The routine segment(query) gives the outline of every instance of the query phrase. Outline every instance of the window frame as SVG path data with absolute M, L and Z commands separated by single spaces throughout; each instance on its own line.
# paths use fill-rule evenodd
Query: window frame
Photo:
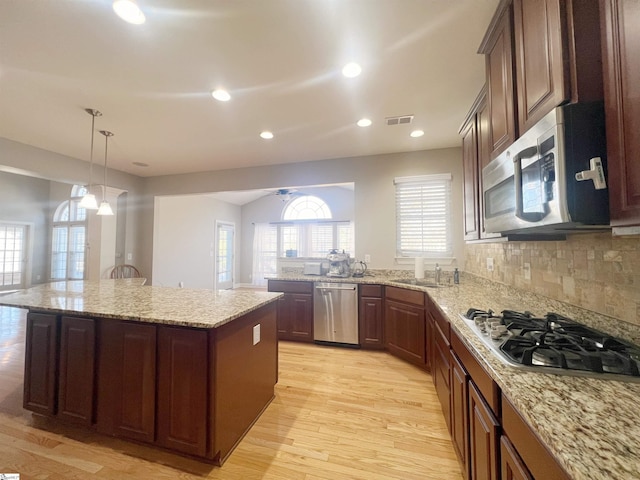
M 452 194 L 452 177 L 451 173 L 400 177 L 394 178 L 395 192 L 396 224 L 396 257 L 399 259 L 421 257 L 431 259 L 443 259 L 452 258 L 454 254 L 453 239 Z M 441 234 L 431 235 L 428 232 L 434 228 L 438 229 Z M 411 201 L 418 202 L 413 212 L 409 204 Z M 428 248 L 439 243 L 441 248 Z

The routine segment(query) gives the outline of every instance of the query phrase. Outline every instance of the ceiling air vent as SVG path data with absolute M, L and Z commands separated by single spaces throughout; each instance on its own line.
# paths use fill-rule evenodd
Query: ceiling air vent
M 411 115 L 403 115 L 405 116 L 387 117 L 385 118 L 387 126 L 398 125 L 408 124 L 412 123 L 413 117 L 415 116 Z

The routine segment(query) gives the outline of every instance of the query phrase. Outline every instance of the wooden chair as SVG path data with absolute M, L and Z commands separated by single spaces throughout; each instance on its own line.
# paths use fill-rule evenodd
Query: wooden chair
M 110 278 L 114 279 L 131 278 L 141 278 L 141 274 L 135 266 L 126 264 L 121 264 L 113 267 L 110 273 Z

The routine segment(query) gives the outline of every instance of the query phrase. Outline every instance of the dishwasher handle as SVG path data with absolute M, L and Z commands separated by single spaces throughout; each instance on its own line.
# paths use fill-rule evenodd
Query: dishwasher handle
M 347 287 L 341 286 L 323 286 L 317 285 L 315 288 L 319 290 L 334 290 L 353 291 L 358 287 L 354 286 Z

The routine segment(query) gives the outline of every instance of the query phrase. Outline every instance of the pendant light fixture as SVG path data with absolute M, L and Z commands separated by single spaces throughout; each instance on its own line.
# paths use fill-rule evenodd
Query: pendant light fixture
M 110 216 L 114 215 L 113 211 L 109 203 L 106 198 L 107 178 L 107 165 L 108 143 L 108 138 L 114 135 L 113 133 L 109 131 L 101 130 L 100 133 L 105 136 L 105 151 L 104 172 L 103 195 L 102 201 L 98 210 L 97 215 L 106 216 Z
M 93 170 L 94 136 L 95 118 L 103 115 L 100 111 L 88 108 L 84 110 L 89 114 L 92 115 L 91 134 L 90 166 L 89 175 L 89 184 L 87 188 L 87 192 L 81 200 L 79 206 L 86 209 L 94 210 L 98 209 L 98 207 L 95 195 L 91 193 Z

